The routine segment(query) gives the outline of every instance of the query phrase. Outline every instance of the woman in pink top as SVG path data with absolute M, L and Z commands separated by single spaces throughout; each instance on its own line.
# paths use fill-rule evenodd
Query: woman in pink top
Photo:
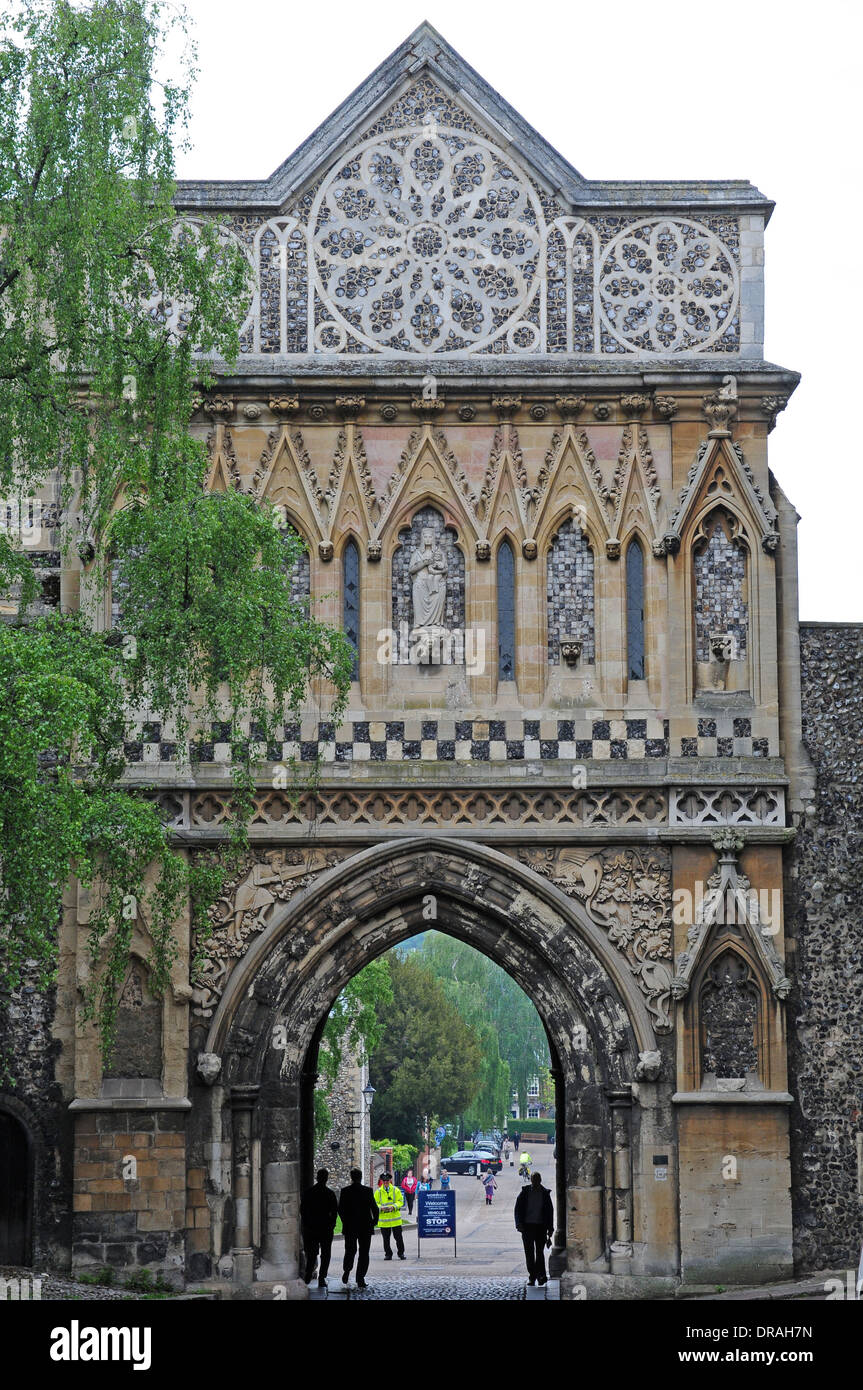
M 408 1208 L 408 1216 L 412 1215 L 415 1197 L 418 1185 L 417 1180 L 411 1168 L 407 1173 L 401 1184 L 401 1188 L 405 1195 Z

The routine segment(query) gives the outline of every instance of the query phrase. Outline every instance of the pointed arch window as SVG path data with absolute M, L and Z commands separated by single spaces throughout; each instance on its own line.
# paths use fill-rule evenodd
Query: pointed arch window
M 639 540 L 634 537 L 627 548 L 626 557 L 627 662 L 628 666 L 628 680 L 642 682 L 645 678 L 644 574 L 644 554 Z
M 352 679 L 357 680 L 359 676 L 360 610 L 360 575 L 359 552 L 357 545 L 353 540 L 348 540 L 343 552 L 342 571 L 343 626 L 345 635 L 353 651 Z
M 498 548 L 497 555 L 497 623 L 498 645 L 498 681 L 515 681 L 515 566 L 513 550 L 508 540 L 504 539 Z

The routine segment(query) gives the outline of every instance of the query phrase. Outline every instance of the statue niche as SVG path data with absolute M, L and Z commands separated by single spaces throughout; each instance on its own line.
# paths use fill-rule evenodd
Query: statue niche
M 745 535 L 736 517 L 721 508 L 710 513 L 700 524 L 693 539 L 695 652 L 696 660 L 696 689 L 700 692 L 745 692 L 749 690 L 749 606 L 746 543 Z
M 711 967 L 703 983 L 700 997 L 701 1015 L 701 1075 L 715 1083 L 736 1081 L 741 1088 L 749 1075 L 758 1075 L 758 990 L 748 963 L 733 951 L 725 951 Z

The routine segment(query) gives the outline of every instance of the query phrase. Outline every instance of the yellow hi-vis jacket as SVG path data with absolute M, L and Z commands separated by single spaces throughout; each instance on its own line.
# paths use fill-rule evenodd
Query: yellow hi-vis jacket
M 379 1208 L 379 1228 L 390 1228 L 402 1225 L 401 1209 L 404 1201 L 403 1193 L 392 1184 L 374 1190 L 374 1199 Z

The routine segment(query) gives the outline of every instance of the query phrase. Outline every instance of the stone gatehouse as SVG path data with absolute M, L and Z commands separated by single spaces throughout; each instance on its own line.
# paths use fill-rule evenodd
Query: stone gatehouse
M 178 1279 L 293 1280 L 299 1267 L 298 1195 L 314 1167 L 313 1095 L 318 1041 L 332 1001 L 366 961 L 424 927 L 423 902 L 434 898 L 437 926 L 488 953 L 527 991 L 549 1032 L 558 1121 L 556 1270 L 595 1294 L 660 1296 L 684 1283 L 751 1283 L 857 1257 L 861 1236 L 861 982 L 859 741 L 861 629 L 805 627 L 797 626 L 795 512 L 768 468 L 768 438 L 799 377 L 763 359 L 763 242 L 773 204 L 747 181 L 626 184 L 583 179 L 427 25 L 421 26 L 267 181 L 183 183 L 178 208 L 191 219 L 224 213 L 255 274 L 239 364 L 202 404 L 194 426 L 209 442 L 212 488 L 239 488 L 275 504 L 309 550 L 287 581 L 348 634 L 357 656 L 349 711 L 335 728 L 325 688 L 262 756 L 249 859 L 216 903 L 200 969 L 186 923 L 168 995 L 149 997 L 143 925 L 122 999 L 121 1047 L 103 1077 L 95 1031 L 75 1018 L 89 907 L 74 883 L 65 896 L 59 986 L 50 998 L 21 991 L 6 1014 L 20 1073 L 0 1098 L 9 1161 L 27 1192 L 21 1254 L 66 1265 L 148 1265 Z M 219 840 L 231 783 L 221 728 L 204 733 L 204 760 L 194 774 L 178 770 L 173 737 L 145 714 L 127 746 L 131 782 L 155 787 L 186 854 Z M 294 801 L 278 771 L 321 756 L 320 786 Z M 73 558 L 61 576 L 61 603 L 88 602 L 88 570 Z M 118 620 L 109 594 L 99 621 Z

